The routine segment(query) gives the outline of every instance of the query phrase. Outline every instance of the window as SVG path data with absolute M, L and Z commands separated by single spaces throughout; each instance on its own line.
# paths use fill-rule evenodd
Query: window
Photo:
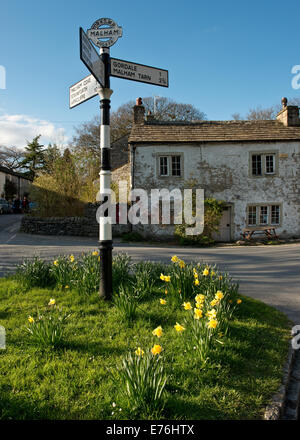
M 168 176 L 168 158 L 167 156 L 163 156 L 159 158 L 160 160 L 160 176 Z
M 181 166 L 180 156 L 173 156 L 171 157 L 172 163 L 172 175 L 175 176 L 180 176 L 181 174 L 181 169 L 180 164 Z
M 271 208 L 271 224 L 273 225 L 280 224 L 280 205 L 272 205 Z
M 248 224 L 251 225 L 256 225 L 256 207 L 254 206 L 249 206 L 248 211 Z
M 266 161 L 266 174 L 274 174 L 275 172 L 275 156 L 273 155 L 266 155 L 265 159 Z
M 261 159 L 261 155 L 253 155 L 252 158 L 252 174 L 255 176 L 261 176 L 262 174 Z
M 182 175 L 182 166 L 181 155 L 169 155 L 167 156 L 159 156 L 159 176 L 161 177 L 170 176 L 181 177 Z
M 260 220 L 260 224 L 263 225 L 267 225 L 268 223 L 268 206 L 260 206 L 260 217 L 259 215 Z
M 277 158 L 276 153 L 260 153 L 262 154 L 251 153 L 251 175 L 254 176 L 271 176 L 276 174 L 277 160 L 276 161 Z
M 281 205 L 277 204 L 272 205 L 252 205 L 248 206 L 247 218 L 247 222 L 248 226 L 263 226 L 280 225 L 281 219 Z

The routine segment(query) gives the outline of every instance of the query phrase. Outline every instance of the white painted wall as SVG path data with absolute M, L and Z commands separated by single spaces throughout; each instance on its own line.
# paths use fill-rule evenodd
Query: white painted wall
M 273 204 L 282 203 L 282 225 L 277 232 L 282 236 L 300 236 L 300 197 L 299 193 L 300 161 L 300 142 L 283 142 L 256 142 L 234 143 L 208 143 L 192 145 L 188 144 L 151 145 L 137 146 L 135 151 L 134 180 L 134 188 L 144 188 L 148 190 L 152 188 L 169 188 L 182 187 L 185 181 L 192 178 L 196 180 L 200 188 L 205 188 L 205 197 L 214 197 L 229 203 L 233 205 L 233 212 L 232 239 L 239 239 L 242 230 L 246 225 L 246 208 L 248 204 L 263 203 Z M 259 152 L 278 152 L 278 171 L 277 176 L 269 177 L 251 177 L 249 172 L 250 160 L 250 155 L 252 151 Z M 184 153 L 184 178 L 168 177 L 158 178 L 156 168 L 157 164 L 156 156 L 165 153 Z M 281 153 L 285 157 L 280 157 Z

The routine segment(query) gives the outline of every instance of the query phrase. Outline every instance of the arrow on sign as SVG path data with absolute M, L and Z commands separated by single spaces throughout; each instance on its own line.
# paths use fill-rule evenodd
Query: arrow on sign
M 102 60 L 93 46 L 90 42 L 84 30 L 80 26 L 80 57 L 83 62 L 98 82 L 103 88 L 104 80 L 104 64 Z
M 168 87 L 168 71 L 166 70 L 127 61 L 113 58 L 111 58 L 111 71 L 110 76 L 141 82 L 147 83 L 154 84 L 159 86 Z

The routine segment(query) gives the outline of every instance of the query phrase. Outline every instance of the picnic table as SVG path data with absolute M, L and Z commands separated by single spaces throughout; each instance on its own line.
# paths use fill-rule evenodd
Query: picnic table
M 244 228 L 242 234 L 240 235 L 242 235 L 244 239 L 249 240 L 253 237 L 254 234 L 265 234 L 268 239 L 270 239 L 274 238 L 278 240 L 279 239 L 276 233 L 276 228 L 273 226 L 263 226 L 261 227 L 252 227 Z

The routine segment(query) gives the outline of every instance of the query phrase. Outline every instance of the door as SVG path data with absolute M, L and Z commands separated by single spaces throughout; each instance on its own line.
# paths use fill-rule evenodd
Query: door
M 231 207 L 229 206 L 224 208 L 222 216 L 220 221 L 219 228 L 218 232 L 213 233 L 213 237 L 215 241 L 222 242 L 230 242 L 231 240 Z

